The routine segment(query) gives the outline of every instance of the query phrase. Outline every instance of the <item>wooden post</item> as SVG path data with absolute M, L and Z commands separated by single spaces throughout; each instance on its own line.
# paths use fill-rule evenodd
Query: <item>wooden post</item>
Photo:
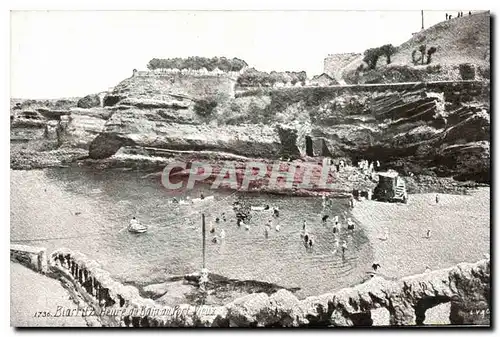
M 206 238 L 205 225 L 205 215 L 203 212 L 202 217 L 202 242 L 203 260 L 203 264 L 202 268 L 205 269 L 206 267 L 206 263 L 205 254 L 206 246 L 205 248 L 206 243 L 205 236 Z

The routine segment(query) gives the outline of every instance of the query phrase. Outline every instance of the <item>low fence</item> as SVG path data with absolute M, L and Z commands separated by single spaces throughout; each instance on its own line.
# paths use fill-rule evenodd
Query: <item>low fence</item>
M 371 311 L 384 307 L 389 312 L 389 325 L 419 325 L 424 323 L 426 310 L 443 303 L 451 302 L 450 319 L 451 324 L 474 324 L 477 320 L 473 316 L 479 312 L 488 315 L 486 322 L 489 324 L 490 301 L 490 260 L 484 260 L 474 263 L 462 263 L 455 267 L 407 277 L 395 282 L 376 277 L 362 284 L 332 293 L 309 297 L 300 301 L 289 291 L 281 290 L 271 295 L 256 293 L 241 297 L 223 306 L 205 306 L 201 311 L 199 307 L 184 304 L 174 307 L 162 306 L 149 299 L 142 298 L 135 287 L 123 285 L 115 281 L 93 261 L 79 253 L 75 253 L 67 249 L 60 249 L 51 254 L 49 261 L 52 267 L 60 272 L 73 283 L 75 287 L 103 319 L 104 326 L 136 327 L 218 327 L 335 326 L 372 325 Z

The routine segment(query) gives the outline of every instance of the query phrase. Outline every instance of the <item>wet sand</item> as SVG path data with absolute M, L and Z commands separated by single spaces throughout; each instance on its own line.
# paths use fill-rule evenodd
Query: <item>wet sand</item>
M 484 258 L 484 254 L 490 254 L 490 188 L 481 188 L 468 195 L 455 195 L 439 194 L 439 203 L 436 205 L 436 194 L 418 194 L 410 195 L 408 204 L 392 203 L 386 203 L 374 201 L 364 201 L 357 203 L 353 211 L 353 215 L 362 225 L 373 247 L 374 261 L 382 266 L 378 271 L 384 276 L 391 278 L 400 278 L 405 276 L 424 272 L 427 267 L 432 270 L 450 267 L 462 262 L 475 262 Z M 390 232 L 388 240 L 382 240 L 386 226 Z M 430 238 L 425 237 L 428 229 L 432 230 Z

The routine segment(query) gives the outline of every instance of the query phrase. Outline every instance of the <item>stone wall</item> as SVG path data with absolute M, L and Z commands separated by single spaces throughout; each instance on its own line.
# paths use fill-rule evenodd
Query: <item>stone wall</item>
M 25 266 L 38 272 L 44 273 L 47 272 L 47 258 L 46 249 L 42 247 L 37 247 L 22 245 L 10 245 L 10 256 L 11 260 L 17 261 Z
M 106 326 L 139 327 L 301 327 L 372 325 L 372 310 L 384 308 L 389 312 L 389 325 L 423 325 L 426 310 L 443 303 L 451 302 L 450 319 L 451 324 L 473 324 L 478 322 L 473 316 L 480 310 L 488 318 L 480 322 L 489 326 L 490 298 L 490 260 L 482 260 L 476 263 L 462 263 L 454 267 L 406 277 L 398 281 L 390 281 L 376 276 L 364 283 L 332 293 L 309 297 L 300 301 L 289 291 L 281 290 L 269 296 L 263 293 L 255 293 L 237 299 L 223 306 L 204 306 L 202 310 L 187 304 L 171 307 L 158 305 L 152 300 L 142 298 L 135 287 L 123 285 L 115 281 L 93 261 L 83 255 L 67 249 L 60 249 L 51 254 L 50 261 L 51 267 L 60 272 L 62 276 L 70 280 L 101 316 L 107 319 L 102 323 Z
M 113 106 L 127 98 L 143 99 L 162 100 L 170 100 L 174 95 L 192 100 L 207 99 L 213 99 L 220 103 L 224 102 L 234 97 L 235 78 L 225 74 L 214 75 L 192 74 L 184 72 L 173 72 L 139 76 L 135 76 L 127 79 L 118 84 L 111 93 L 107 94 L 104 99 L 104 106 Z

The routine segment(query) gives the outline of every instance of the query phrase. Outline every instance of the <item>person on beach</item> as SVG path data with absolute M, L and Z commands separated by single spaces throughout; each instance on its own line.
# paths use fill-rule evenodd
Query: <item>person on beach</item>
M 215 220 L 216 223 L 219 223 L 220 222 L 220 218 L 218 217 L 216 217 Z
M 372 269 L 376 272 L 379 267 L 380 269 L 380 264 L 376 263 L 372 264 Z
M 431 229 L 428 229 L 427 232 L 426 237 L 428 240 L 431 236 Z
M 218 243 L 218 239 L 215 235 L 212 240 L 213 243 Z
M 346 250 L 347 250 L 347 243 L 344 239 L 341 246 L 342 251 L 342 255 L 344 255 Z
M 306 232 L 307 230 L 307 224 L 305 219 L 303 223 L 303 229 L 302 227 L 303 232 Z
M 269 210 L 270 208 L 270 206 L 269 205 L 265 205 L 264 210 Z
M 337 237 L 335 237 L 334 243 L 334 247 L 335 247 L 333 252 L 331 253 L 335 254 L 338 251 L 340 244 L 339 238 Z
M 279 210 L 277 207 L 273 209 L 273 213 L 274 217 L 279 217 Z
M 352 218 L 348 218 L 347 225 L 347 229 L 350 230 L 354 230 L 354 222 L 350 219 Z
M 266 239 L 268 237 L 270 228 L 271 227 L 265 226 L 264 232 Z
M 323 210 L 330 206 L 330 201 L 328 197 L 324 195 L 322 197 L 322 206 Z
M 312 248 L 314 244 L 313 238 L 310 238 L 308 244 L 310 248 Z
M 304 243 L 307 244 L 309 240 L 309 235 L 306 233 L 304 236 Z
M 339 233 L 339 226 L 338 222 L 336 222 L 333 228 L 333 232 L 334 234 Z
M 200 199 L 203 200 L 205 199 L 205 197 L 202 191 L 200 194 Z
M 215 233 L 215 228 L 212 223 L 210 223 L 210 227 L 209 232 L 211 233 Z
M 439 202 L 439 194 L 436 194 L 435 200 L 437 205 Z
M 221 215 L 223 221 L 226 222 L 226 216 L 224 211 Z
M 389 231 L 387 227 L 385 227 L 384 232 L 384 236 L 380 239 L 384 241 L 388 240 L 389 236 Z
M 325 223 L 326 223 L 329 217 L 329 215 L 324 215 L 322 218 L 322 222 Z

